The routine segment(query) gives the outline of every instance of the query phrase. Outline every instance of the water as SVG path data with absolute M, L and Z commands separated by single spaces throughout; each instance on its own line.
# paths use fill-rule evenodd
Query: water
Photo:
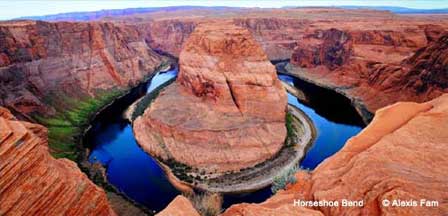
M 166 72 L 157 74 L 157 75 L 152 78 L 150 83 L 148 87 L 147 88 L 147 93 L 149 93 L 162 84 L 168 81 L 172 78 L 173 78 L 178 74 L 177 69 L 173 69 Z
M 121 114 L 126 106 L 112 111 L 95 122 L 89 134 L 87 141 L 93 148 L 89 157 L 89 162 L 99 162 L 106 167 L 106 173 L 108 181 L 118 189 L 135 201 L 147 207 L 152 210 L 159 211 L 163 209 L 179 193 L 168 181 L 164 173 L 155 160 L 143 151 L 137 144 L 132 131 L 132 127 L 126 120 L 122 119 Z M 145 86 L 140 96 L 153 90 L 170 79 L 177 75 L 177 70 L 175 69 L 164 73 L 160 73 L 153 77 L 147 86 Z M 137 97 L 133 100 L 127 100 L 128 106 L 139 97 Z
M 296 79 L 287 75 L 279 75 L 279 78 L 300 89 L 304 92 L 309 101 L 302 101 L 288 93 L 288 103 L 300 108 L 312 121 L 317 131 L 317 136 L 312 146 L 308 150 L 304 158 L 301 162 L 300 167 L 307 169 L 313 169 L 324 160 L 341 149 L 347 140 L 353 136 L 359 133 L 363 125 L 361 117 L 357 114 L 355 109 L 350 105 L 350 101 L 344 97 L 332 91 L 323 89 Z
M 92 125 L 92 129 L 86 135 L 85 142 L 92 150 L 89 158 L 89 162 L 99 162 L 105 166 L 108 181 L 130 198 L 152 210 L 159 211 L 165 207 L 179 192 L 169 183 L 162 170 L 155 161 L 138 146 L 133 135 L 131 125 L 120 116 L 124 110 L 135 100 L 177 75 L 177 69 L 157 74 L 148 84 L 135 89 L 130 95 L 115 104 L 99 115 Z M 307 101 L 301 101 L 288 93 L 288 102 L 303 110 L 314 123 L 317 130 L 317 138 L 301 163 L 304 168 L 313 169 L 326 158 L 338 151 L 350 137 L 356 134 L 361 130 L 362 124 L 359 117 L 345 98 L 330 91 L 326 91 L 321 88 L 305 83 L 285 75 L 279 75 L 279 78 L 303 89 L 308 99 Z M 269 187 L 249 194 L 229 195 L 224 196 L 224 208 L 236 203 L 247 202 L 258 203 L 263 201 L 272 195 Z

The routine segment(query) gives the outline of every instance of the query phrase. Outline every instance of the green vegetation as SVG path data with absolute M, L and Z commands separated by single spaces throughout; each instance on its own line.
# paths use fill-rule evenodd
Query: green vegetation
M 193 182 L 193 178 L 192 176 L 187 174 L 189 172 L 193 170 L 192 167 L 177 161 L 171 158 L 162 162 L 167 165 L 171 170 L 174 175 L 181 180 L 187 182 L 191 183 Z
M 291 112 L 287 112 L 286 117 L 286 122 L 287 136 L 285 142 L 284 148 L 289 148 L 293 147 L 299 142 L 300 136 L 304 133 L 304 129 L 302 124 L 297 124 L 298 120 Z M 296 165 L 280 173 L 278 176 L 274 177 L 273 182 L 271 186 L 271 192 L 275 193 L 280 190 L 285 188 L 288 184 L 292 184 L 296 182 L 295 173 L 301 169 Z
M 294 147 L 294 145 L 300 140 L 298 140 L 300 136 L 304 133 L 304 129 L 302 125 L 303 124 L 297 123 L 300 121 L 289 112 L 287 112 L 285 122 L 286 127 L 287 131 L 287 136 L 285 140 L 285 144 L 284 147 Z
M 287 112 L 286 115 L 286 125 L 287 133 L 287 137 L 291 137 L 295 135 L 295 132 L 293 124 L 294 118 L 294 116 L 289 112 Z
M 285 187 L 289 184 L 293 184 L 297 182 L 296 177 L 295 179 L 295 174 L 299 169 L 299 167 L 298 166 L 294 166 L 280 173 L 278 176 L 274 177 L 273 182 L 271 186 L 271 190 L 274 194 L 278 192 L 280 190 L 285 189 Z
M 100 109 L 104 107 L 115 99 L 127 93 L 125 89 L 112 88 L 114 89 L 102 90 L 96 90 L 94 93 L 95 97 L 79 92 L 73 92 L 69 95 L 58 91 L 54 91 L 46 95 L 44 99 L 44 103 L 56 109 L 56 114 L 49 116 L 43 116 L 39 114 L 31 115 L 39 123 L 45 125 L 48 129 L 48 135 L 50 151 L 55 158 L 67 158 L 71 160 L 79 162 L 80 158 L 79 157 L 82 150 L 78 143 L 81 138 L 83 131 L 89 126 L 89 122 Z M 155 68 L 154 72 L 145 76 L 144 80 L 148 80 L 157 72 L 167 67 L 172 64 L 172 60 L 166 58 L 159 66 Z
M 46 95 L 43 101 L 46 104 L 55 109 L 56 113 L 48 116 L 43 116 L 39 113 L 32 115 L 32 119 L 48 128 L 48 135 L 50 151 L 55 158 L 67 158 L 74 161 L 79 161 L 82 150 L 78 143 L 81 138 L 83 131 L 89 126 L 89 122 L 100 109 L 104 107 L 115 99 L 127 93 L 125 89 L 112 88 L 114 89 L 102 90 L 96 90 L 94 93 L 95 96 L 90 95 L 80 92 L 73 91 L 68 94 L 58 91 L 54 91 Z M 148 80 L 158 71 L 162 70 L 172 64 L 172 60 L 168 59 L 164 59 L 162 63 L 151 73 L 144 77 L 144 80 Z
M 78 148 L 77 141 L 82 135 L 83 129 L 87 127 L 90 120 L 97 111 L 112 101 L 118 96 L 123 95 L 124 91 L 122 90 L 113 89 L 108 91 L 98 91 L 95 98 L 88 96 L 83 96 L 79 98 L 71 97 L 55 92 L 49 94 L 46 98 L 46 102 L 56 108 L 56 114 L 50 117 L 44 117 L 37 115 L 33 116 L 39 123 L 45 125 L 48 129 L 49 146 L 51 150 L 52 155 L 57 158 L 67 158 L 76 161 L 78 158 L 80 152 Z

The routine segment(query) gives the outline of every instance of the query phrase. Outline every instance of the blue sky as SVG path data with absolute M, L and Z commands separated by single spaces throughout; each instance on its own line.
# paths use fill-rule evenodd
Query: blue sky
M 0 20 L 10 19 L 25 16 L 34 16 L 70 12 L 89 11 L 93 11 L 105 9 L 117 9 L 143 7 L 157 7 L 185 5 L 204 6 L 223 6 L 246 7 L 251 7 L 276 8 L 286 6 L 329 6 L 348 5 L 371 6 L 397 6 L 423 9 L 448 8 L 448 0 L 333 0 L 286 0 L 282 1 L 278 0 L 223 0 L 219 1 L 193 0 L 178 0 L 180 1 L 168 0 L 151 1 L 145 0 L 0 0 Z

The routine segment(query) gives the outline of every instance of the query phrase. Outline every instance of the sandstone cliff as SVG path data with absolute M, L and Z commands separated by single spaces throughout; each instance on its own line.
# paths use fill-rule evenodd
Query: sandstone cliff
M 310 173 L 300 172 L 296 174 L 297 183 L 280 192 L 261 204 L 239 204 L 231 207 L 222 215 L 270 215 L 274 212 L 282 211 L 284 215 L 295 215 L 303 213 L 307 215 L 438 215 L 444 215 L 448 210 L 448 177 L 448 151 L 446 151 L 448 140 L 448 93 L 429 102 L 420 104 L 412 102 L 401 102 L 378 110 L 371 124 L 359 134 L 348 141 L 342 150 L 326 160 Z M 317 207 L 305 213 L 303 207 L 292 207 L 293 199 L 317 201 L 322 200 L 362 200 L 365 204 L 361 207 Z M 384 199 L 391 200 L 414 200 L 418 203 L 416 207 L 386 207 L 381 204 Z M 421 199 L 438 201 L 438 206 L 420 206 Z
M 363 10 L 347 10 L 331 8 L 301 8 L 299 9 L 251 9 L 229 10 L 215 10 L 211 9 L 167 11 L 143 15 L 122 17 L 117 19 L 131 25 L 137 25 L 146 36 L 146 40 L 155 48 L 178 57 L 182 46 L 197 24 L 218 19 L 232 21 L 237 25 L 248 29 L 263 48 L 271 60 L 289 59 L 296 46 L 306 43 L 310 45 L 317 41 L 311 40 L 308 35 L 334 28 L 341 30 L 350 30 L 358 46 L 359 53 L 370 53 L 371 57 L 387 60 L 393 56 L 406 56 L 425 45 L 430 38 L 425 38 L 425 32 L 432 33 L 448 27 L 447 16 L 406 16 L 393 14 L 385 11 Z
M 448 64 L 446 51 L 448 34 L 429 26 L 425 32 L 429 43 L 418 50 L 411 56 L 396 55 L 403 46 L 412 47 L 419 47 L 411 41 L 392 36 L 388 37 L 381 36 L 377 39 L 378 32 L 362 33 L 332 29 L 323 32 L 322 37 L 310 36 L 318 39 L 319 43 L 309 46 L 307 42 L 297 47 L 291 59 L 291 64 L 297 67 L 289 67 L 291 73 L 315 83 L 337 90 L 345 94 L 354 101 L 360 101 L 370 113 L 389 104 L 399 101 L 412 101 L 423 102 L 439 96 L 448 90 L 446 83 L 448 78 L 447 71 Z M 393 44 L 395 51 L 386 57 L 375 56 L 358 48 L 368 39 L 372 43 L 378 43 L 387 46 Z M 380 52 L 388 53 L 387 49 Z
M 59 108 L 68 109 L 62 100 L 68 98 L 86 99 L 134 85 L 141 81 L 152 72 L 161 63 L 161 57 L 153 52 L 135 26 L 131 26 L 99 22 L 57 22 L 53 23 L 37 21 L 9 21 L 0 23 L 0 105 L 6 106 L 15 113 L 27 117 L 33 114 L 40 115 L 54 115 Z
M 78 168 L 75 163 L 66 159 L 55 159 L 51 157 L 48 151 L 47 138 L 47 130 L 42 126 L 21 121 L 16 120 L 7 109 L 0 107 L 0 212 L 1 215 L 115 215 L 115 214 L 108 202 L 105 192 L 90 181 Z
M 162 211 L 157 214 L 157 216 L 200 216 L 200 215 L 194 207 L 193 205 L 186 197 L 179 195 Z
M 237 171 L 243 168 L 249 167 L 270 158 L 278 152 L 284 143 L 286 133 L 285 122 L 286 100 L 286 93 L 276 75 L 275 69 L 260 46 L 252 38 L 249 31 L 226 22 L 202 24 L 198 26 L 190 36 L 181 53 L 179 62 L 180 71 L 176 82 L 164 90 L 145 112 L 143 116 L 139 117 L 134 123 L 134 131 L 139 144 L 149 153 L 165 160 L 172 159 L 204 171 L 222 173 L 228 171 Z

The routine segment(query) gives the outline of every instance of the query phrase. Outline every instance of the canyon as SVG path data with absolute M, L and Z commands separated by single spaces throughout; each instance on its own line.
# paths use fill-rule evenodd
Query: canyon
M 149 75 L 161 62 L 164 58 L 157 54 L 146 44 L 136 28 L 123 25 L 118 25 L 110 23 L 83 23 L 59 22 L 53 23 L 38 21 L 5 21 L 0 24 L 0 75 L 1 87 L 0 91 L 1 99 L 0 104 L 21 117 L 32 121 L 34 116 L 54 116 L 62 109 L 68 108 L 68 102 L 63 101 L 68 97 L 81 100 L 102 95 L 109 91 L 117 90 L 136 85 Z
M 246 29 L 236 26 L 231 23 L 214 22 L 198 25 L 185 44 L 179 58 L 179 74 L 175 83 L 163 90 L 141 117 L 137 118 L 134 123 L 134 133 L 139 144 L 149 153 L 165 161 L 171 159 L 208 173 L 221 174 L 230 171 L 236 171 L 256 165 L 274 156 L 281 148 L 286 137 L 285 117 L 286 113 L 286 93 L 276 75 L 275 67 L 271 64 L 261 48 Z
M 313 35 L 308 35 L 309 40 L 318 40 L 317 44 L 307 43 L 297 46 L 291 58 L 291 64 L 286 67 L 287 72 L 319 85 L 333 89 L 345 95 L 355 101 L 354 105 L 359 109 L 361 113 L 367 113 L 363 116 L 369 121 L 371 117 L 368 113 L 395 102 L 400 101 L 410 101 L 423 102 L 436 97 L 448 91 L 447 80 L 447 43 L 448 33 L 442 29 L 431 26 L 425 29 L 425 35 L 428 41 L 426 45 L 414 45 L 419 48 L 413 52 L 402 52 L 407 55 L 395 55 L 386 51 L 377 50 L 378 55 L 389 54 L 379 59 L 359 47 L 363 42 L 363 38 L 380 38 L 380 42 L 386 38 L 382 33 L 374 32 L 353 33 L 332 28 Z M 398 47 L 410 42 L 403 39 L 394 39 L 393 33 L 389 42 Z
M 170 154 L 174 153 L 185 163 L 213 171 L 225 172 L 251 166 L 275 154 L 283 143 L 285 133 L 284 120 L 286 101 L 279 89 L 283 89 L 275 76 L 275 69 L 268 61 L 289 60 L 283 72 L 319 86 L 333 90 L 347 97 L 370 126 L 348 141 L 341 151 L 326 160 L 311 172 L 300 171 L 296 175 L 297 181 L 261 204 L 238 204 L 227 209 L 222 215 L 271 215 L 275 213 L 321 215 L 362 214 L 442 215 L 447 212 L 446 152 L 448 112 L 448 53 L 448 15 L 399 15 L 384 11 L 362 10 L 348 10 L 333 8 L 279 9 L 190 9 L 105 18 L 86 22 L 52 22 L 21 20 L 0 22 L 0 105 L 10 110 L 0 108 L 0 172 L 0 214 L 93 215 L 115 215 L 104 191 L 89 180 L 74 163 L 66 159 L 55 159 L 49 155 L 77 160 L 77 139 L 88 125 L 89 119 L 99 110 L 134 86 L 148 79 L 172 57 L 179 58 L 181 68 L 178 80 L 168 88 L 135 125 L 139 143 L 143 139 L 138 130 L 154 129 L 163 133 L 162 139 L 173 145 L 169 149 Z M 187 149 L 178 147 L 178 139 L 205 144 L 202 136 L 224 143 L 216 133 L 202 134 L 193 132 L 218 122 L 231 122 L 226 126 L 240 129 L 244 126 L 252 129 L 226 134 L 234 144 L 249 143 L 244 151 L 235 151 L 223 158 L 219 151 L 195 152 L 193 144 Z M 197 30 L 211 35 L 207 40 L 193 33 L 199 25 L 217 22 L 229 23 L 227 27 L 243 35 L 250 51 L 241 53 L 240 47 L 224 46 L 223 35 L 215 34 L 220 25 Z M 364 207 L 346 208 L 308 208 L 291 206 L 292 200 L 339 200 L 343 198 L 364 201 Z M 384 199 L 412 199 L 440 200 L 439 208 L 386 208 L 379 203 Z M 170 214 L 178 208 L 197 216 L 187 200 L 179 197 L 164 212 Z M 270 143 L 265 151 L 251 138 L 260 131 L 269 134 Z M 223 63 L 217 66 L 240 73 L 227 76 L 210 69 L 216 65 L 217 58 Z M 146 150 L 167 158 L 166 150 L 146 146 Z M 242 55 L 240 59 L 222 55 L 223 48 Z M 209 109 L 212 103 L 219 103 L 221 108 L 218 113 Z M 265 89 L 263 94 L 250 95 L 252 88 Z M 187 113 L 196 113 L 201 122 L 190 118 Z M 263 78 L 254 78 L 249 74 L 256 72 Z M 269 100 L 255 100 L 266 95 Z M 168 138 L 176 130 L 175 138 Z M 178 108 L 177 103 L 188 104 Z M 203 166 L 211 162 L 216 166 Z M 214 82 L 204 82 L 204 78 Z M 255 127 L 263 125 L 262 130 Z

